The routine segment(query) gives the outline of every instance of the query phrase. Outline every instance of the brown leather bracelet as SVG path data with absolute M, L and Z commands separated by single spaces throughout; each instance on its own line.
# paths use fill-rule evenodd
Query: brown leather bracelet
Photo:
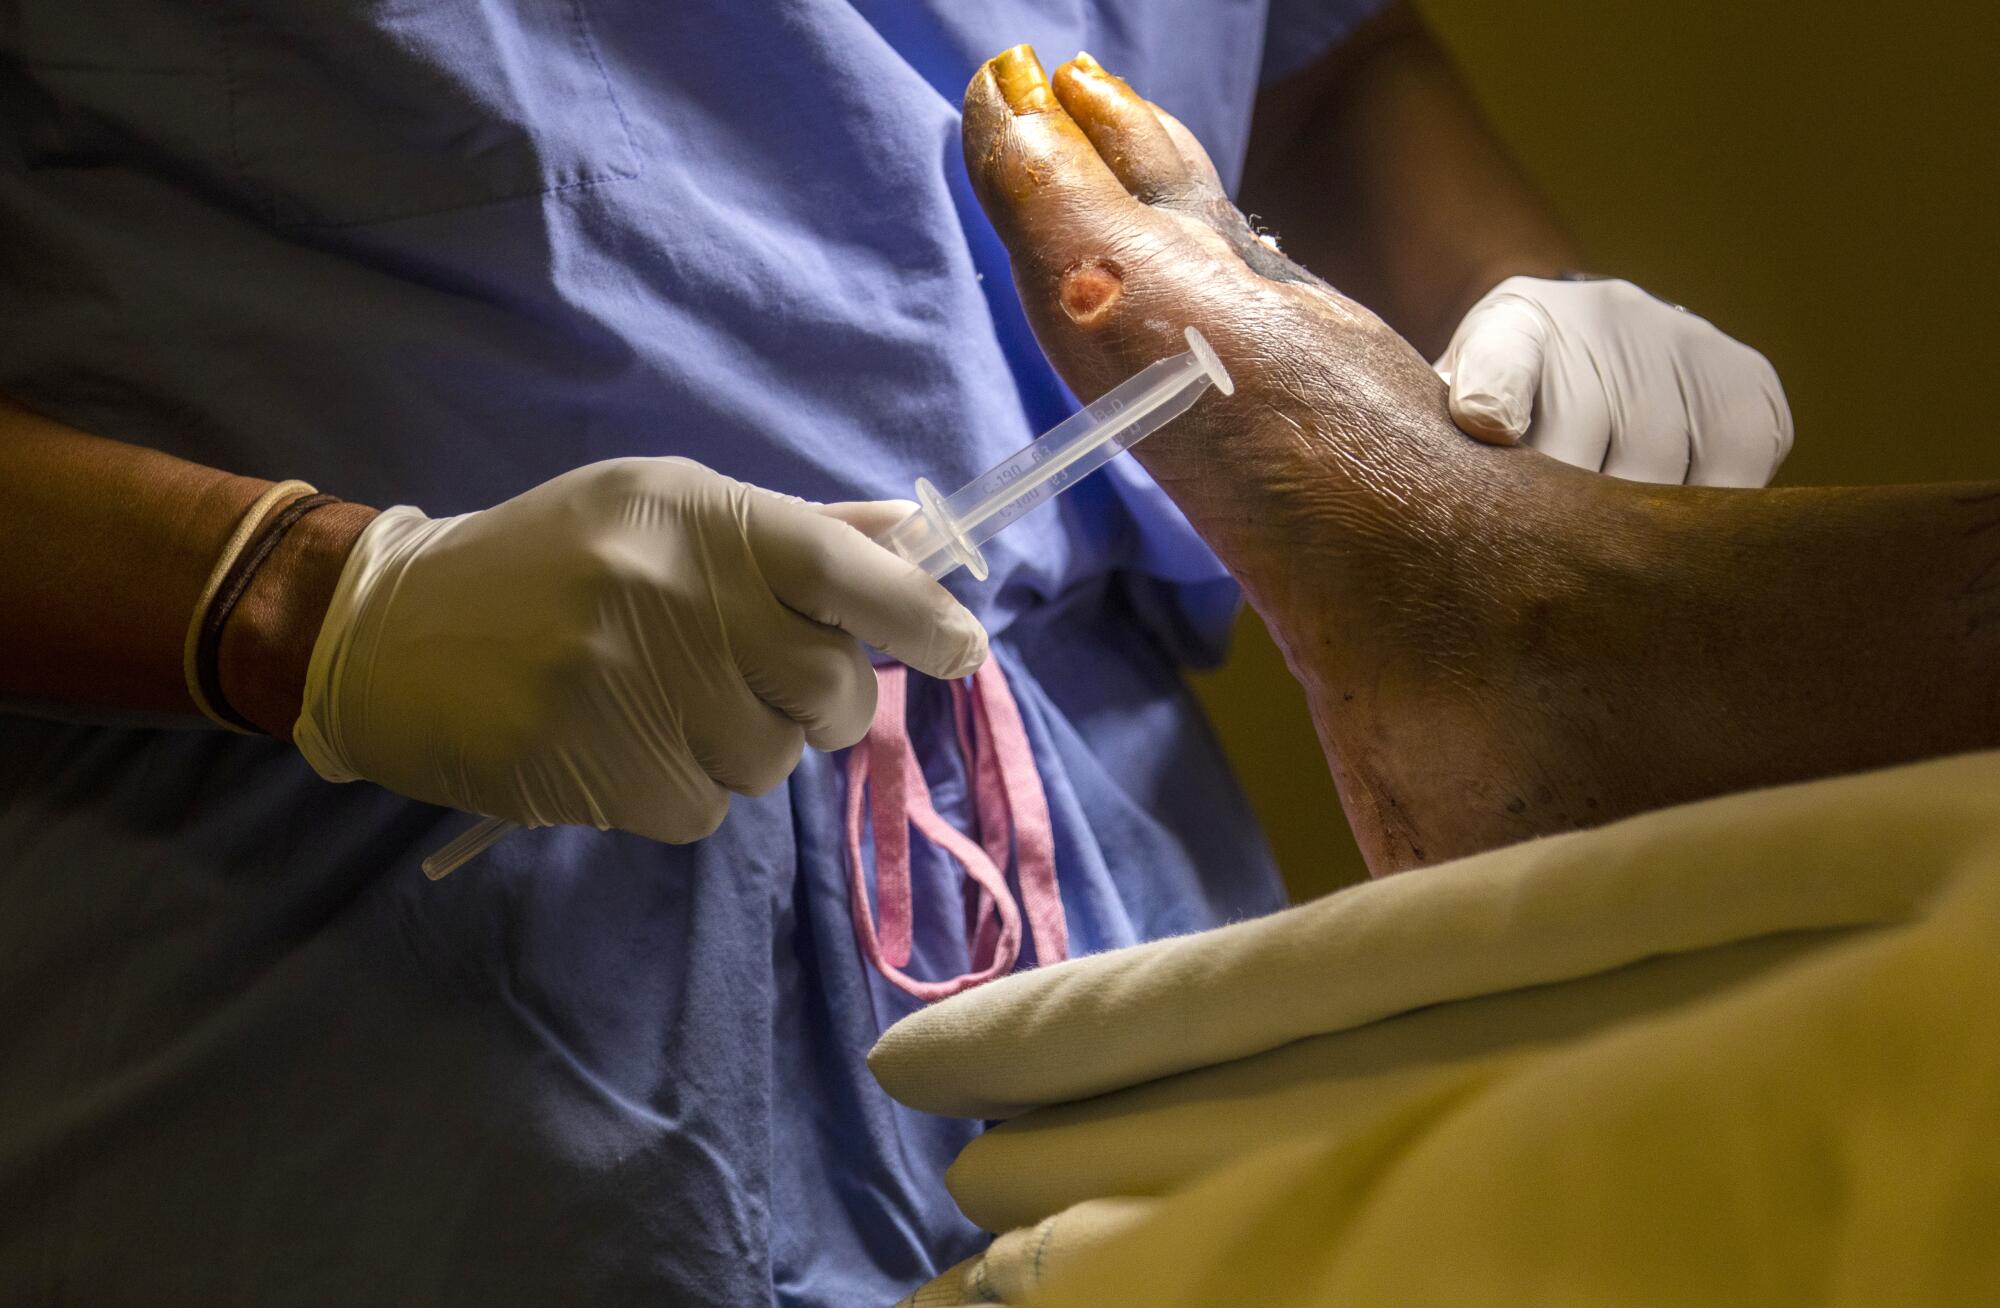
M 242 731 L 258 735 L 263 733 L 230 705 L 221 688 L 219 652 L 224 629 L 254 577 L 292 527 L 310 512 L 340 501 L 334 495 L 308 494 L 292 501 L 274 515 L 258 539 L 238 556 L 221 582 L 202 619 L 195 650 L 195 673 L 201 690 L 215 716 Z

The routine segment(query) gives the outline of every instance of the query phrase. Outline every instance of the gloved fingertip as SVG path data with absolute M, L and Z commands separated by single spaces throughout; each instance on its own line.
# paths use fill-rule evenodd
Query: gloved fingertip
M 941 660 L 936 675 L 945 680 L 956 680 L 972 675 L 987 659 L 989 651 L 988 640 L 984 629 L 974 621 L 954 631 L 948 647 L 954 652 Z
M 935 588 L 937 603 L 932 605 L 919 630 L 909 630 L 901 641 L 876 642 L 877 648 L 925 675 L 942 680 L 956 680 L 972 674 L 988 659 L 988 637 L 983 627 L 974 616 L 932 580 L 917 577 L 924 587 Z
M 959 615 L 947 624 L 940 640 L 940 655 L 937 668 L 932 673 L 941 679 L 954 680 L 972 675 L 986 662 L 989 652 L 988 636 L 982 624 L 962 607 Z
M 1454 391 L 1450 403 L 1451 414 L 1458 426 L 1468 434 L 1488 443 L 1508 445 L 1517 444 L 1525 434 L 1528 424 L 1528 415 L 1516 397 L 1497 395 L 1485 390 L 1470 390 L 1463 392 Z
M 806 744 L 815 750 L 824 753 L 833 753 L 857 745 L 868 734 L 865 726 L 858 732 L 851 729 L 824 726 L 818 726 L 806 729 L 805 738 Z
M 988 660 L 990 653 L 988 638 L 983 628 L 975 624 L 972 642 L 956 676 L 962 677 L 969 676 L 977 672 Z

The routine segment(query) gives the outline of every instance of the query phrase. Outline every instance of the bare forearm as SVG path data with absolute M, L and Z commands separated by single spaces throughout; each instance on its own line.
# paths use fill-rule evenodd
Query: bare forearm
M 1258 102 L 1240 204 L 1278 234 L 1288 254 L 1372 308 L 1430 358 L 1441 352 L 1459 318 L 1481 294 L 1509 275 L 1551 275 L 1582 263 L 1574 242 L 1493 135 L 1444 51 L 1412 9 L 1397 4 L 1316 65 L 1266 90 Z
M 9 638 L 0 642 L 0 694 L 119 709 L 194 713 L 185 683 L 182 655 L 188 624 L 207 578 L 241 516 L 271 483 L 198 465 L 148 449 L 92 436 L 0 400 L 0 611 L 8 615 Z M 306 516 L 260 572 L 225 632 L 222 666 L 225 690 L 240 712 L 275 735 L 287 735 L 314 635 L 345 554 L 373 511 L 337 504 Z

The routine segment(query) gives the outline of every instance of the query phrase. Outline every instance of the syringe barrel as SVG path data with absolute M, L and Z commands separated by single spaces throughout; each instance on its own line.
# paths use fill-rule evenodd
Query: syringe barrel
M 1187 410 L 1213 382 L 1233 391 L 1226 372 L 1198 332 L 1188 329 L 1189 351 L 1148 366 L 943 501 L 942 512 L 969 546 L 977 546 Z
M 1189 351 L 1152 364 L 946 498 L 922 477 L 915 483 L 920 508 L 876 538 L 879 543 L 938 579 L 963 565 L 982 581 L 989 573 L 978 545 L 1184 412 L 1213 384 L 1229 395 L 1235 390 L 1229 375 L 1200 333 L 1191 327 L 1185 330 Z

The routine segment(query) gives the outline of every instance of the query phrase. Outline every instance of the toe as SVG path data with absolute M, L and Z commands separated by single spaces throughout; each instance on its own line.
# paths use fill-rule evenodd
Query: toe
M 1229 198 L 1217 170 L 1194 135 L 1175 117 L 1141 96 L 1084 51 L 1057 68 L 1052 80 L 1056 97 L 1114 175 L 1140 202 L 1198 219 L 1217 231 L 1248 260 L 1257 234 Z
M 1056 98 L 1089 140 L 1110 170 L 1133 196 L 1146 204 L 1185 202 L 1201 184 L 1153 107 L 1123 81 L 1103 69 L 1089 53 L 1080 52 L 1074 59 L 1058 67 L 1052 80 Z
M 1007 50 L 984 64 L 969 85 L 964 105 L 963 141 L 969 173 L 986 213 L 1017 258 L 1031 250 L 1038 260 L 1061 267 L 1099 251 L 1101 232 L 1122 215 L 1139 220 L 1145 212 L 1099 156 L 1094 146 L 1056 97 L 1032 48 L 1024 45 Z
M 1156 104 L 1147 103 L 1183 159 L 1191 174 L 1216 195 L 1226 194 L 1226 188 L 1216 167 L 1196 136 L 1179 119 Z

